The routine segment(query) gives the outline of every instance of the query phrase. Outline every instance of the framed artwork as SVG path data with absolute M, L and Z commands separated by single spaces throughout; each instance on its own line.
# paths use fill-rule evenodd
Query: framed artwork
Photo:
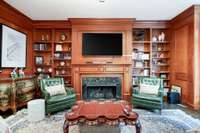
M 35 64 L 38 65 L 42 65 L 44 61 L 43 57 L 41 56 L 36 56 L 35 59 Z
M 0 67 L 3 68 L 7 68 L 22 67 L 26 67 L 26 46 L 27 38 L 26 34 L 25 34 L 7 26 L 2 24 L 0 24 Z
M 174 92 L 178 92 L 180 95 L 181 97 L 181 93 L 182 87 L 181 87 L 177 85 L 172 85 L 171 87 L 171 91 Z

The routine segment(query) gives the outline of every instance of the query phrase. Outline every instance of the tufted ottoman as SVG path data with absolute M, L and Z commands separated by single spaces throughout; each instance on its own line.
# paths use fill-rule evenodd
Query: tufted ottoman
M 39 121 L 45 118 L 45 100 L 43 99 L 35 99 L 37 100 L 32 100 L 28 102 L 28 120 L 34 122 Z

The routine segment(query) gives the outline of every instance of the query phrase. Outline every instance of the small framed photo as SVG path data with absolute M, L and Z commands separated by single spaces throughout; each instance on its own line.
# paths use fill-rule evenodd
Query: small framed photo
M 177 85 L 172 85 L 171 87 L 171 91 L 174 92 L 178 92 L 180 95 L 181 97 L 181 93 L 182 87 Z
M 35 59 L 35 64 L 38 65 L 42 65 L 44 62 L 44 60 L 42 56 L 36 56 Z

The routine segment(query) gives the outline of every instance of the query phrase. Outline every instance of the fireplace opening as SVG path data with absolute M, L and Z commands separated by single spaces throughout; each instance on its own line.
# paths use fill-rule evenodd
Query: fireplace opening
M 91 100 L 93 99 L 98 100 L 117 99 L 121 99 L 121 81 L 120 77 L 83 77 L 82 80 L 82 98 L 85 100 Z
M 88 86 L 87 89 L 87 94 L 86 99 L 88 100 L 95 99 L 99 100 L 97 99 L 115 99 L 116 97 L 116 86 Z

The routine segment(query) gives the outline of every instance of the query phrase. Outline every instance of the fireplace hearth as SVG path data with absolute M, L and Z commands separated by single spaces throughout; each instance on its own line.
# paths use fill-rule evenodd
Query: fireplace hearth
M 96 100 L 117 99 L 121 99 L 121 81 L 120 77 L 83 77 L 82 80 L 82 95 L 84 100 L 90 100 L 94 99 Z

